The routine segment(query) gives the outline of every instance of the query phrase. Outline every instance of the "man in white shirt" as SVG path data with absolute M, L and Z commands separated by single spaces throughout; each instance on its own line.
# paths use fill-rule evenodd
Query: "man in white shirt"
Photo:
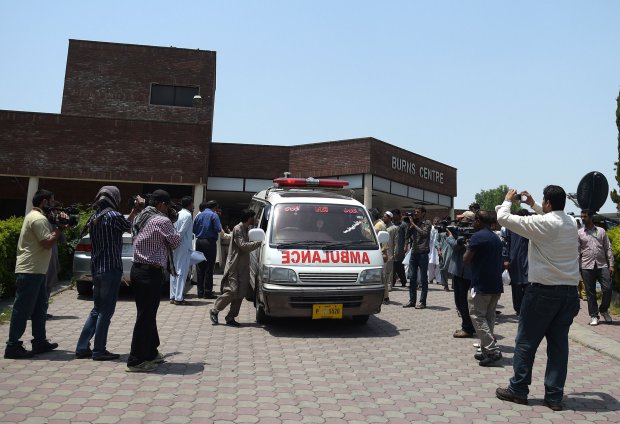
M 175 224 L 175 229 L 179 234 L 181 238 L 181 243 L 173 252 L 174 265 L 178 275 L 170 275 L 170 303 L 177 305 L 185 305 L 190 304 L 184 299 L 185 291 L 185 286 L 190 266 L 190 259 L 192 247 L 193 233 L 193 226 L 192 213 L 194 206 L 192 197 L 188 196 L 184 196 L 181 200 L 182 209 L 178 213 L 178 218 Z
M 555 411 L 561 410 L 569 354 L 568 339 L 569 328 L 580 309 L 577 291 L 579 272 L 577 244 L 578 240 L 576 220 L 564 212 L 566 193 L 561 187 L 551 185 L 544 188 L 542 205 L 536 203 L 527 190 L 519 194 L 513 189 L 509 190 L 502 205 L 496 207 L 498 223 L 517 234 L 529 239 L 529 282 L 521 306 L 513 360 L 514 374 L 506 388 L 498 388 L 495 395 L 500 399 L 526 405 L 536 351 L 544 336 L 547 340 L 547 366 L 545 374 L 545 405 Z M 513 201 L 517 201 L 524 196 L 524 202 L 538 214 L 530 216 L 511 215 L 510 210 Z

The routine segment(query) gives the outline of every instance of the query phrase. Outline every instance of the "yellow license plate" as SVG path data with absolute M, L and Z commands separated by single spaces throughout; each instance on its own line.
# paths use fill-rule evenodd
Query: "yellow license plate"
M 343 304 L 313 304 L 313 310 L 312 319 L 342 319 Z

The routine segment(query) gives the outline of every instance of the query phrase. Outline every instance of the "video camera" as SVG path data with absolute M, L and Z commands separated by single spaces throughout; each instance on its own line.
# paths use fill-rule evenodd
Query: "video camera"
M 48 220 L 51 224 L 56 225 L 70 227 L 76 226 L 79 222 L 79 209 L 73 207 L 69 207 L 65 208 L 57 206 L 46 207 L 44 212 Z M 69 218 L 65 218 L 60 214 L 64 212 Z
M 131 208 L 137 208 L 140 210 L 144 209 L 144 207 L 148 205 L 152 193 L 147 193 L 143 195 L 133 195 L 128 199 L 128 203 Z M 173 224 L 178 220 L 178 212 L 182 209 L 182 205 L 170 201 L 168 204 L 169 208 L 168 209 L 167 215 Z M 143 203 L 138 201 L 138 197 L 142 197 L 145 201 Z
M 436 227 L 438 233 L 444 233 L 449 231 L 456 240 L 458 244 L 464 245 L 473 235 L 476 231 L 472 224 L 473 223 L 454 220 L 450 220 L 444 219 Z

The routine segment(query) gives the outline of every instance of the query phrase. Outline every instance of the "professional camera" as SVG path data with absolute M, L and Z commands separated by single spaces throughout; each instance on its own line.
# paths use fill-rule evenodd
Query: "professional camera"
M 72 207 L 63 208 L 56 206 L 48 207 L 45 209 L 45 213 L 48 220 L 51 224 L 68 227 L 76 226 L 79 222 L 79 209 Z M 66 218 L 60 214 L 64 212 L 68 217 Z
M 473 235 L 476 231 L 473 226 L 471 222 L 454 221 L 455 225 L 451 225 L 447 227 L 456 239 L 458 244 L 465 245 Z
M 148 200 L 152 194 L 148 193 L 144 195 L 135 195 L 131 196 L 128 200 L 128 204 L 131 208 L 135 208 L 142 209 L 148 204 Z M 138 197 L 142 197 L 144 200 L 144 202 L 140 202 L 138 201 Z
M 451 225 L 452 221 L 445 219 L 438 223 L 435 228 L 437 229 L 438 233 L 443 233 L 447 232 L 447 231 Z

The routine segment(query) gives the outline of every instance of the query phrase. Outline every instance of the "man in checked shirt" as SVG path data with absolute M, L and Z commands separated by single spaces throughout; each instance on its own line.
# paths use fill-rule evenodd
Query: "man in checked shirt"
M 594 326 L 599 324 L 599 312 L 607 324 L 611 323 L 612 319 L 608 311 L 610 305 L 612 292 L 612 278 L 614 271 L 614 260 L 609 239 L 604 229 L 594 225 L 592 212 L 588 210 L 581 210 L 581 218 L 584 225 L 578 230 L 579 240 L 579 250 L 581 275 L 586 287 L 588 306 L 588 312 L 590 316 L 590 325 Z M 602 299 L 600 308 L 597 303 L 596 286 L 598 280 L 602 290 Z
M 134 251 L 133 264 L 130 275 L 131 282 L 134 292 L 137 311 L 137 316 L 134 328 L 130 354 L 127 363 L 127 372 L 147 372 L 154 371 L 160 363 L 164 362 L 163 356 L 157 349 L 160 343 L 157 327 L 156 316 L 160 301 L 161 287 L 164 277 L 163 270 L 169 265 L 172 258 L 171 251 L 180 245 L 181 239 L 168 216 L 171 201 L 168 193 L 163 190 L 155 190 L 150 197 L 149 204 L 135 219 L 132 231 L 134 238 Z M 171 274 L 175 272 L 172 265 Z

